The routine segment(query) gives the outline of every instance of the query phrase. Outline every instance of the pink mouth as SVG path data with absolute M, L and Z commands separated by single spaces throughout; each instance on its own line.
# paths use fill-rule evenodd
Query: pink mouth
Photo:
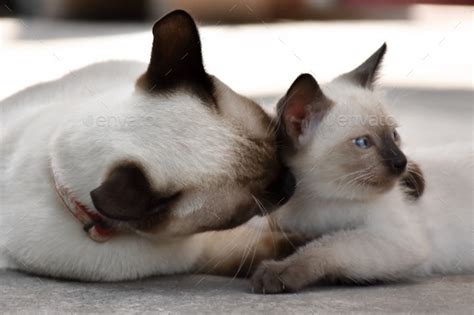
M 84 231 L 88 234 L 91 239 L 97 242 L 104 242 L 110 239 L 115 233 L 115 232 L 112 228 L 108 226 L 104 219 L 100 214 L 93 212 L 86 206 L 74 198 L 74 197 L 70 190 L 64 186 L 60 184 L 59 179 L 53 168 L 53 174 L 55 189 L 59 198 L 65 206 L 78 221 L 82 223 Z

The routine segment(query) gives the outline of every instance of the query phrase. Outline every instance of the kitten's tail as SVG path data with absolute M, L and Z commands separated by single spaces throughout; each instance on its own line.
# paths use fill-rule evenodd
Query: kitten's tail
M 400 183 L 401 188 L 405 194 L 405 196 L 412 200 L 416 200 L 420 198 L 423 194 L 425 189 L 425 180 L 424 175 L 419 165 L 413 161 L 409 160 L 408 162 L 406 174 L 401 178 Z

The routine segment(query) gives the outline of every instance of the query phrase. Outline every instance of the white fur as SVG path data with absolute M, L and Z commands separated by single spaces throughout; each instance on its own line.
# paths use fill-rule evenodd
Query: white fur
M 474 273 L 474 243 L 473 176 L 474 172 L 472 142 L 406 152 L 408 157 L 420 165 L 425 177 L 426 189 L 420 200 L 409 201 L 398 185 L 386 193 L 372 193 L 361 188 L 356 190 L 352 185 L 342 186 L 334 182 L 334 165 L 323 157 L 335 144 L 365 134 L 364 125 L 356 119 L 341 120 L 342 117 L 364 118 L 372 114 L 379 119 L 388 115 L 383 105 L 383 97 L 379 93 L 357 87 L 343 81 L 336 80 L 322 87 L 325 94 L 336 104 L 316 128 L 307 147 L 290 157 L 288 161 L 297 178 L 298 183 L 296 191 L 290 201 L 272 215 L 284 230 L 301 232 L 316 239 L 282 262 L 275 262 L 275 270 L 284 270 L 278 276 L 288 288 L 297 289 L 324 276 L 341 276 L 358 281 L 375 280 L 388 280 L 433 274 Z M 296 273 L 303 274 L 308 278 L 292 283 L 291 279 Z M 306 273 L 302 273 L 301 268 L 306 268 Z
M 234 124 L 223 118 L 217 118 L 199 98 L 183 91 L 165 95 L 153 95 L 135 90 L 134 82 L 145 70 L 146 65 L 133 62 L 109 62 L 86 67 L 57 81 L 34 86 L 1 102 L 1 165 L 0 256 L 7 259 L 10 267 L 47 275 L 90 280 L 118 280 L 133 279 L 150 275 L 188 271 L 193 267 L 202 251 L 203 239 L 192 236 L 174 239 L 157 237 L 148 239 L 133 234 L 114 237 L 104 244 L 91 241 L 80 225 L 64 207 L 55 194 L 50 167 L 55 169 L 76 198 L 88 207 L 94 209 L 89 193 L 100 184 L 113 164 L 124 159 L 133 159 L 143 164 L 156 189 L 167 189 L 171 183 L 177 191 L 184 186 L 202 187 L 189 193 L 181 201 L 175 216 L 186 217 L 206 203 L 225 206 L 225 202 L 231 204 L 245 192 L 233 191 L 233 195 L 224 198 L 227 188 L 222 184 L 222 192 L 216 189 L 209 192 L 209 178 L 231 177 L 238 146 L 245 142 L 240 135 L 241 122 Z M 226 94 L 225 106 L 229 103 L 236 106 L 244 102 L 222 83 L 214 78 L 217 88 Z

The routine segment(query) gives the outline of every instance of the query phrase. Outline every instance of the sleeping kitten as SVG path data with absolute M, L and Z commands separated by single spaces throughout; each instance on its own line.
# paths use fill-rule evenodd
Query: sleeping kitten
M 183 11 L 174 11 L 158 21 L 153 28 L 153 46 L 149 65 L 133 62 L 109 62 L 92 65 L 72 73 L 58 80 L 29 88 L 1 102 L 1 136 L 0 255 L 8 260 L 10 267 L 43 275 L 87 280 L 104 281 L 134 279 L 151 275 L 201 270 L 203 262 L 221 254 L 213 239 L 217 236 L 222 243 L 239 241 L 236 233 L 251 246 L 268 243 L 268 235 L 250 240 L 241 232 L 205 234 L 200 232 L 232 228 L 241 224 L 260 212 L 260 201 L 268 208 L 285 201 L 294 191 L 294 177 L 279 163 L 275 138 L 268 128 L 271 120 L 257 104 L 237 94 L 218 79 L 206 73 L 203 66 L 199 34 L 193 19 Z M 267 248 L 258 251 L 260 257 L 274 254 Z M 239 261 L 242 257 L 239 246 L 233 253 Z
M 284 230 L 301 232 L 313 237 L 313 241 L 302 247 L 294 254 L 281 261 L 264 261 L 250 280 L 256 292 L 271 293 L 299 290 L 322 279 L 342 279 L 358 282 L 368 282 L 376 280 L 390 280 L 441 273 L 470 273 L 474 272 L 473 237 L 473 157 L 472 144 L 451 145 L 422 150 L 409 157 L 420 163 L 425 175 L 426 191 L 416 200 L 408 199 L 404 188 L 421 186 L 423 176 L 403 177 L 407 170 L 407 158 L 400 148 L 401 141 L 395 121 L 384 106 L 385 102 L 380 92 L 374 90 L 374 80 L 386 49 L 385 44 L 358 68 L 320 87 L 310 74 L 299 76 L 277 106 L 281 124 L 280 132 L 284 140 L 283 153 L 297 179 L 297 187 L 294 195 L 287 204 L 271 215 Z M 416 174 L 416 165 L 412 164 L 411 173 Z

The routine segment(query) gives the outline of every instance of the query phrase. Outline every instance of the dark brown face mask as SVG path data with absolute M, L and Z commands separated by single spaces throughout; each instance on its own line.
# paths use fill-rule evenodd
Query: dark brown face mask
M 390 136 L 386 136 L 383 141 L 383 146 L 379 149 L 379 153 L 383 160 L 385 166 L 389 173 L 396 176 L 401 175 L 405 172 L 407 164 L 407 158 Z
M 111 219 L 123 221 L 135 221 L 145 219 L 148 217 L 166 212 L 173 202 L 179 198 L 180 192 L 164 196 L 164 194 L 154 191 L 143 170 L 136 163 L 130 162 L 125 164 L 115 167 L 104 182 L 90 193 L 92 201 L 97 211 L 104 216 Z
M 144 171 L 137 163 L 127 162 L 114 167 L 104 182 L 90 193 L 91 198 L 95 208 L 104 218 L 103 223 L 113 229 L 117 228 L 117 223 L 125 224 L 134 229 L 147 230 L 166 223 L 167 217 L 172 209 L 180 199 L 182 193 L 176 192 L 168 195 L 154 191 Z M 247 205 L 245 209 L 241 209 L 228 218 L 227 223 L 214 226 L 210 226 L 203 230 L 218 230 L 231 228 L 243 224 L 255 215 L 266 215 L 286 203 L 294 193 L 296 184 L 295 178 L 287 167 L 282 167 L 276 178 L 268 185 L 264 193 L 257 195 L 259 206 L 253 205 Z
M 183 87 L 189 89 L 203 99 L 204 103 L 214 105 L 214 92 L 213 82 L 205 71 L 202 61 L 201 48 L 197 27 L 191 17 L 183 11 L 174 11 L 157 22 L 153 28 L 153 46 L 149 65 L 147 70 L 137 82 L 137 88 L 148 93 L 166 93 Z M 128 226 L 138 229 L 153 228 L 166 230 L 166 225 L 170 223 L 173 210 L 184 197 L 185 191 L 162 191 L 152 186 L 147 170 L 138 163 L 131 161 L 124 161 L 111 169 L 102 183 L 89 193 L 95 208 L 103 217 L 103 221 L 113 226 L 118 223 L 122 226 Z M 263 192 L 261 186 L 251 192 L 259 201 L 266 212 L 273 210 L 287 201 L 293 193 L 295 188 L 295 178 L 287 168 L 280 168 L 276 177 L 266 188 Z M 233 224 L 240 224 L 261 211 L 253 208 L 253 201 L 247 201 L 238 206 L 238 201 L 234 213 L 230 214 Z M 187 232 L 193 224 L 199 224 L 199 218 L 190 217 L 182 224 L 187 224 Z M 202 222 L 213 228 L 220 228 L 220 222 Z M 278 164 L 275 164 L 267 176 L 278 170 Z M 176 233 L 177 227 L 171 233 Z M 203 211 L 204 216 L 209 214 Z

